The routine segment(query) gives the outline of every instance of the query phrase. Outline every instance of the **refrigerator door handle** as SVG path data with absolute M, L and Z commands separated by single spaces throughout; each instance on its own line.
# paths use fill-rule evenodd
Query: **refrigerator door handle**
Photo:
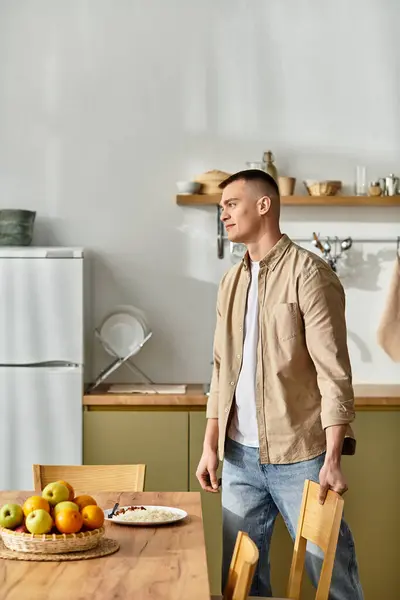
M 18 364 L 14 363 L 0 363 L 0 368 L 21 368 L 21 367 L 38 369 L 42 368 L 51 369 L 68 369 L 72 370 L 83 366 L 78 363 L 67 362 L 61 361 L 47 361 L 49 362 L 29 363 Z

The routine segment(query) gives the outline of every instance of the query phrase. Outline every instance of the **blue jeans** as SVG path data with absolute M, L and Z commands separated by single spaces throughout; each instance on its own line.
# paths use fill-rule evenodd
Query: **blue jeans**
M 292 539 L 295 538 L 305 479 L 319 482 L 319 473 L 324 461 L 324 454 L 313 459 L 292 464 L 275 465 L 271 464 L 260 464 L 258 448 L 243 446 L 227 437 L 222 477 L 223 534 L 223 557 L 222 584 L 224 589 L 238 530 L 246 531 L 258 546 L 260 557 L 254 577 L 250 595 L 272 597 L 270 578 L 269 549 L 274 525 L 278 512 L 282 515 Z M 332 579 L 329 600 L 363 600 L 363 594 L 359 579 L 353 537 L 347 524 L 342 519 Z M 317 586 L 323 558 L 323 552 L 313 544 L 307 543 L 306 567 L 313 585 Z

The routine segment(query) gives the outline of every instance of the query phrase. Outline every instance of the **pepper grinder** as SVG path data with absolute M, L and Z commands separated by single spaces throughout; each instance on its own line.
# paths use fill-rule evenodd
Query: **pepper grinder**
M 278 174 L 277 169 L 274 163 L 275 158 L 273 154 L 271 150 L 264 152 L 263 160 L 264 160 L 265 166 L 265 170 L 277 183 L 278 181 Z

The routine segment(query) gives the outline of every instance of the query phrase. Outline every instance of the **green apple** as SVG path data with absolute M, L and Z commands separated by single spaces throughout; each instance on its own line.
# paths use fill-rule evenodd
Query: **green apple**
M 54 508 L 54 516 L 56 516 L 59 511 L 64 510 L 71 510 L 80 512 L 79 511 L 79 507 L 76 503 L 69 501 L 62 501 L 64 502 L 59 502 Z
M 48 501 L 50 505 L 54 506 L 61 502 L 67 501 L 69 497 L 69 491 L 67 487 L 63 484 L 56 482 L 48 484 L 43 490 L 42 493 L 42 497 Z
M 20 525 L 23 521 L 24 517 L 22 507 L 16 504 L 9 503 L 1 507 L 0 512 L 0 526 L 5 528 L 12 529 Z
M 51 516 L 48 512 L 43 509 L 37 509 L 30 513 L 26 518 L 25 524 L 28 531 L 33 534 L 43 534 L 47 533 L 51 530 L 53 525 L 53 521 Z

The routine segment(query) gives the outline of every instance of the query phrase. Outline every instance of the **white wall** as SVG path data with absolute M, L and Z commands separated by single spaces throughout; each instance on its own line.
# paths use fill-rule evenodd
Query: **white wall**
M 231 262 L 216 259 L 214 209 L 185 209 L 174 206 L 175 182 L 214 167 L 234 172 L 272 148 L 281 171 L 303 178 L 336 178 L 352 186 L 355 164 L 367 164 L 370 178 L 400 170 L 399 83 L 400 47 L 398 43 L 400 6 L 399 0 L 296 0 L 191 0 L 1 0 L 0 5 L 0 206 L 37 209 L 36 244 L 84 245 L 91 253 L 92 321 L 97 324 L 105 312 L 118 303 L 133 303 L 145 310 L 155 334 L 137 361 L 155 381 L 207 381 L 209 377 L 217 282 Z M 356 269 L 343 279 L 347 291 L 350 346 L 356 382 L 400 382 L 400 369 L 376 346 L 375 331 L 383 307 L 395 255 L 395 246 L 368 245 L 354 247 L 350 261 Z M 343 236 L 400 236 L 400 209 L 284 208 L 284 230 L 294 236 L 309 236 L 315 228 L 323 234 Z M 110 359 L 95 345 L 93 373 Z M 123 372 L 118 379 L 130 380 L 130 372 Z

